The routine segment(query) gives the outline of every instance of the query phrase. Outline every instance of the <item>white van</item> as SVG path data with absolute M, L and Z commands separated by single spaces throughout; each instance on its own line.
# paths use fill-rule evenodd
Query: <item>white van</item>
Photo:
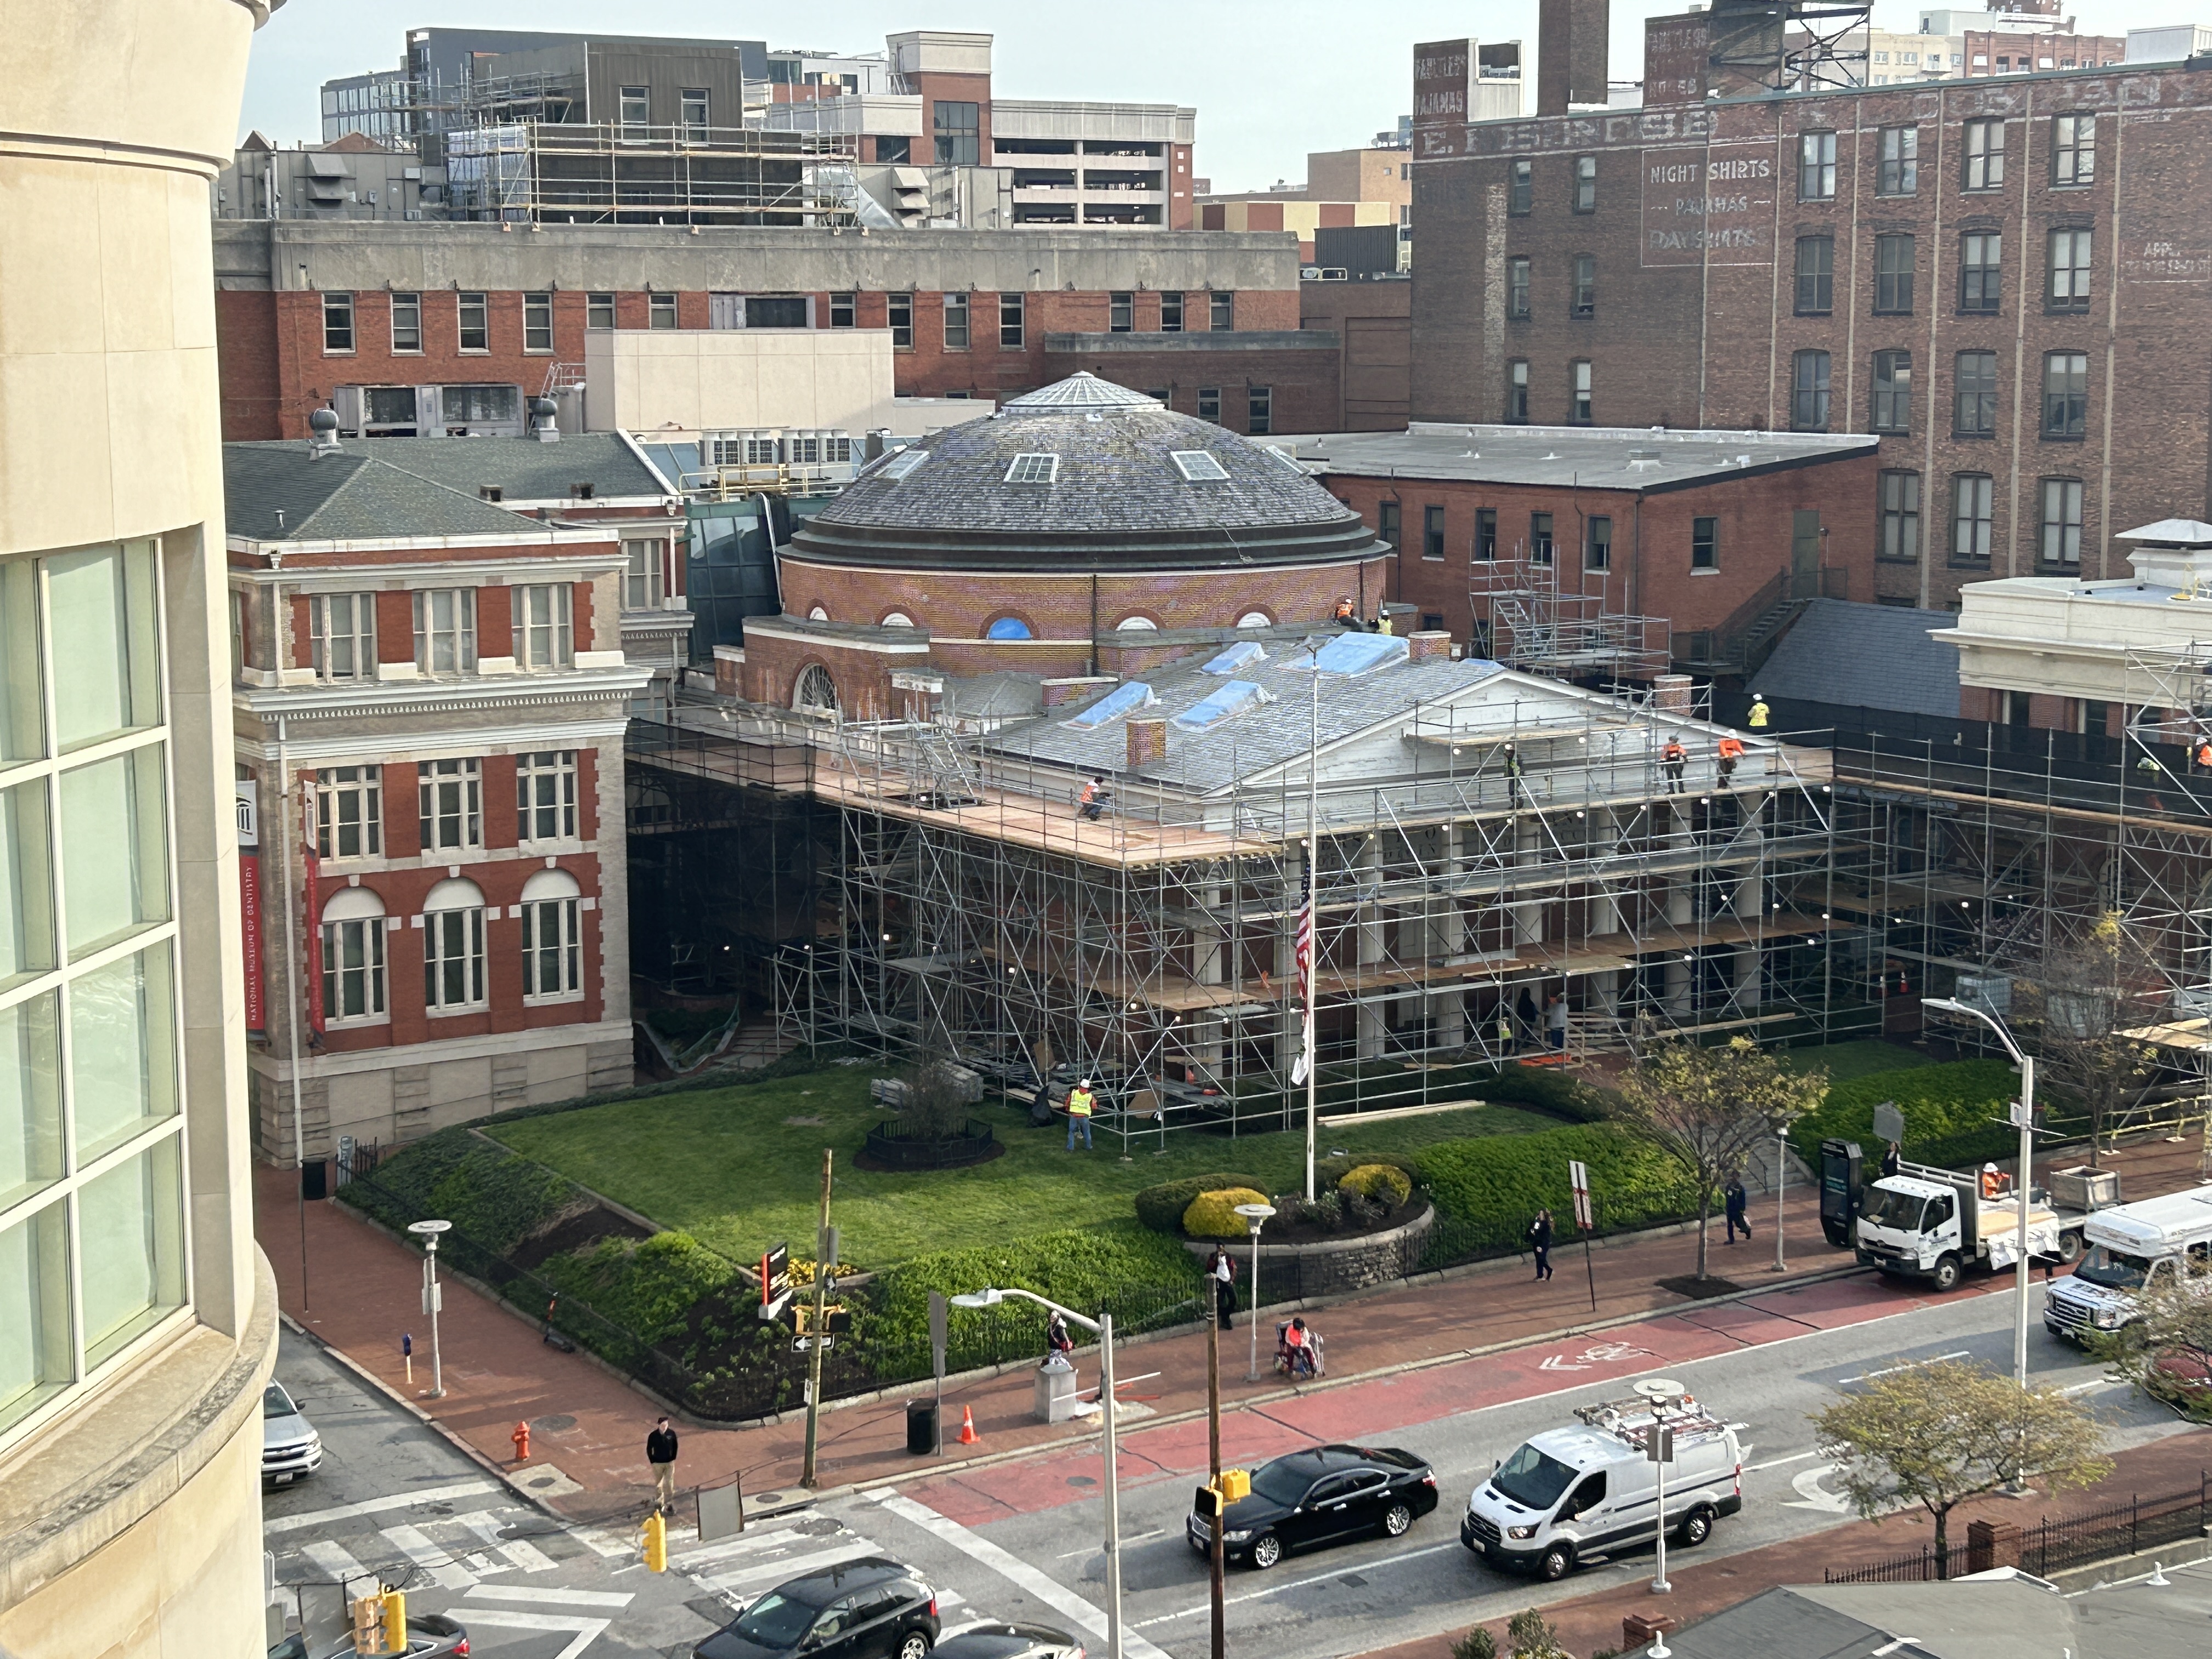
M 1658 1520 L 1657 1465 L 1648 1460 L 1646 1444 L 1655 1420 L 1648 1401 L 1639 1398 L 1576 1408 L 1583 1426 L 1546 1431 L 1529 1439 L 1503 1461 L 1471 1495 L 1460 1531 L 1463 1544 L 1496 1565 L 1526 1570 L 1547 1581 L 1559 1579 L 1585 1559 L 1655 1541 Z M 1670 1540 L 1689 1547 L 1704 1542 L 1717 1517 L 1736 1514 L 1741 1508 L 1741 1455 L 1735 1429 L 1686 1395 L 1665 1415 L 1674 1431 L 1674 1460 L 1667 1467 L 1666 1522 Z
M 2201 1271 L 2212 1261 L 2212 1185 L 2101 1210 L 2088 1216 L 2083 1230 L 2087 1253 L 2071 1275 L 2046 1284 L 2044 1322 L 2051 1334 L 2080 1342 L 2092 1333 L 2111 1333 L 2135 1317 L 2135 1292 L 2165 1275 L 2180 1273 L 2185 1265 Z

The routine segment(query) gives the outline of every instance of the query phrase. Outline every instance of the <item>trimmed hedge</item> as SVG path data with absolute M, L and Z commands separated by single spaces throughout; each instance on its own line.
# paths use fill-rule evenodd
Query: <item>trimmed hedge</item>
M 1203 1193 L 1193 1200 L 1182 1217 L 1182 1231 L 1191 1238 L 1222 1240 L 1243 1237 L 1249 1231 L 1244 1218 L 1234 1213 L 1237 1206 L 1267 1203 L 1267 1195 L 1255 1189 L 1239 1187 Z
M 338 1191 L 340 1198 L 396 1231 L 427 1215 L 447 1218 L 473 1243 L 501 1255 L 570 1208 L 580 1208 L 589 1201 L 582 1191 L 560 1174 L 501 1146 L 489 1143 L 462 1127 L 439 1132 L 382 1160 L 374 1175 L 374 1186 L 389 1192 L 408 1212 L 402 1213 L 366 1184 L 349 1184 Z
M 1832 1085 L 1822 1107 L 1798 1121 L 1790 1137 L 1802 1157 L 1814 1157 L 1822 1139 L 1838 1137 L 1859 1141 L 1869 1164 L 1878 1159 L 1883 1146 L 1872 1132 L 1875 1104 L 1893 1099 L 1904 1115 L 1907 1133 L 1901 1150 L 1911 1161 L 1937 1165 L 1954 1165 L 2012 1156 L 2017 1150 L 2017 1132 L 2007 1126 L 2008 1103 L 2018 1095 L 2019 1079 L 2010 1064 L 1999 1060 L 1973 1059 L 1870 1074 Z M 2069 1126 L 2075 1121 L 2045 1100 L 2047 1122 Z
M 1264 1184 L 1259 1178 L 1239 1173 L 1206 1174 L 1165 1182 L 1139 1190 L 1133 1199 L 1139 1224 L 1156 1232 L 1175 1235 L 1181 1233 L 1183 1217 L 1192 1202 L 1204 1193 L 1235 1188 L 1263 1189 Z
M 1488 1100 L 1524 1105 L 1574 1122 L 1590 1123 L 1603 1121 L 1607 1114 L 1607 1092 L 1583 1083 L 1556 1068 L 1528 1066 L 1516 1062 L 1498 1066 L 1487 1080 L 1479 1085 Z
M 1413 1183 L 1405 1172 L 1389 1165 L 1370 1163 L 1353 1169 L 1334 1184 L 1340 1189 L 1368 1199 L 1377 1200 L 1393 1207 L 1404 1203 L 1410 1197 Z
M 588 1304 L 596 1312 L 650 1342 L 663 1343 L 685 1332 L 690 1310 L 710 1296 L 738 1296 L 750 1291 L 732 1266 L 684 1232 L 665 1231 L 645 1239 L 607 1238 L 584 1250 L 548 1258 L 535 1272 L 562 1292 Z
M 1531 1134 L 1451 1142 L 1423 1150 L 1414 1155 L 1441 1223 L 1431 1235 L 1429 1254 L 1436 1261 L 1462 1259 L 1480 1252 L 1517 1249 L 1538 1208 L 1551 1208 L 1563 1236 L 1571 1230 L 1571 1198 L 1566 1164 L 1575 1159 L 1588 1165 L 1598 1231 L 1611 1233 L 1657 1224 L 1696 1213 L 1694 1185 L 1663 1155 L 1605 1125 L 1567 1127 Z
M 1380 1166 L 1400 1170 L 1413 1186 L 1420 1183 L 1419 1170 L 1412 1157 L 1392 1153 L 1352 1152 L 1317 1159 L 1316 1165 L 1316 1188 L 1318 1192 L 1338 1187 L 1353 1170 Z

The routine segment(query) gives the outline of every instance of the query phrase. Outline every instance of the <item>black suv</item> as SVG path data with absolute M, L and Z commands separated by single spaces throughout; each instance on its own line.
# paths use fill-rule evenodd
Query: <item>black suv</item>
M 934 1592 L 914 1569 L 886 1558 L 872 1557 L 844 1564 L 787 1582 L 760 1596 L 738 1620 L 696 1645 L 696 1659 L 781 1659 L 804 1652 L 808 1659 L 927 1659 L 940 1629 Z
M 1274 1565 L 1285 1552 L 1371 1535 L 1397 1538 L 1437 1504 L 1437 1482 L 1431 1467 L 1415 1455 L 1399 1449 L 1330 1444 L 1285 1455 L 1253 1472 L 1251 1494 L 1228 1507 L 1224 1526 L 1224 1555 L 1262 1569 Z M 1203 1555 L 1211 1550 L 1210 1522 L 1195 1507 L 1187 1523 L 1187 1537 L 1193 1548 Z

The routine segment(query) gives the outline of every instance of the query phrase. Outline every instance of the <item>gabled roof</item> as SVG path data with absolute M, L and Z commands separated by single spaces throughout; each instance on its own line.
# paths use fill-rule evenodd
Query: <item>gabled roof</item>
M 1950 612 L 1822 599 L 1811 601 L 1805 612 L 1784 636 L 1749 686 L 1765 696 L 1927 715 L 1940 719 L 1956 718 L 1960 711 L 1960 659 L 1954 646 L 1932 637 L 1932 631 L 1956 627 L 1958 617 Z

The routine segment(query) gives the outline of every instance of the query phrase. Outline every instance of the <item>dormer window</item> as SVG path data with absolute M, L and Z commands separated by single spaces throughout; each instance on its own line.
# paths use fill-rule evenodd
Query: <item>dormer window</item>
M 1056 453 L 1020 453 L 1014 456 L 1003 481 L 1013 484 L 1051 484 L 1055 483 L 1059 457 Z
M 1226 480 L 1230 475 L 1215 457 L 1207 451 L 1171 451 L 1170 459 L 1186 481 L 1197 482 Z

